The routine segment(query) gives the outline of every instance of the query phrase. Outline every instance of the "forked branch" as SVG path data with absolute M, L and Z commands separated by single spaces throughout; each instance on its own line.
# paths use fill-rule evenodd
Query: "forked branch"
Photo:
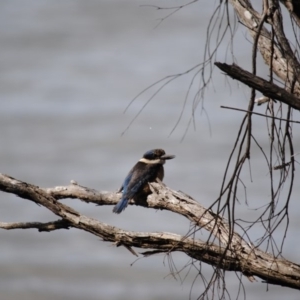
M 112 242 L 119 246 L 123 245 L 133 253 L 132 247 L 154 250 L 143 254 L 148 255 L 152 253 L 180 251 L 192 258 L 209 264 L 213 266 L 224 270 L 241 272 L 247 276 L 257 276 L 269 283 L 283 285 L 300 290 L 300 266 L 286 260 L 277 258 L 256 248 L 251 243 L 247 243 L 239 234 L 234 233 L 231 237 L 228 224 L 225 219 L 215 214 L 210 210 L 205 208 L 189 196 L 172 190 L 160 183 L 151 184 L 152 194 L 148 196 L 147 201 L 141 205 L 156 209 L 165 209 L 182 215 L 190 220 L 196 227 L 207 229 L 216 240 L 216 238 L 222 243 L 205 241 L 172 233 L 162 232 L 158 233 L 126 231 L 83 215 L 57 200 L 65 198 L 76 198 L 101 205 L 115 205 L 120 198 L 120 194 L 112 193 L 101 193 L 74 183 L 69 186 L 44 189 L 15 179 L 6 175 L 0 174 L 0 190 L 13 194 L 36 203 L 45 207 L 62 219 L 54 222 L 42 223 L 33 222 L 29 223 L 0 223 L 0 227 L 4 229 L 29 228 L 36 228 L 42 231 L 49 231 L 72 227 L 89 232 L 99 237 L 104 241 Z

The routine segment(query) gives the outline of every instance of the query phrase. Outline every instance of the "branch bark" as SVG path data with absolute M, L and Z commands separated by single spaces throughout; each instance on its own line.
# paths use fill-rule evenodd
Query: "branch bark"
M 267 283 L 283 285 L 300 290 L 300 266 L 284 259 L 277 258 L 256 248 L 253 244 L 247 243 L 238 233 L 232 233 L 229 225 L 225 219 L 202 206 L 186 194 L 172 190 L 160 183 L 151 183 L 152 194 L 148 196 L 147 201 L 139 204 L 147 207 L 157 209 L 166 209 L 179 214 L 189 219 L 196 226 L 208 230 L 214 238 L 218 238 L 222 244 L 205 241 L 171 233 L 162 232 L 158 233 L 126 231 L 83 215 L 72 208 L 59 202 L 58 199 L 69 198 L 76 198 L 101 205 L 115 205 L 120 198 L 120 194 L 112 193 L 101 193 L 74 183 L 69 186 L 44 189 L 15 179 L 6 175 L 0 174 L 0 190 L 13 194 L 36 203 L 45 207 L 61 218 L 57 221 L 46 223 L 0 223 L 0 227 L 4 229 L 29 228 L 36 228 L 42 231 L 48 231 L 72 227 L 89 232 L 99 237 L 104 241 L 113 242 L 118 246 L 122 245 L 135 254 L 131 247 L 136 247 L 144 249 L 155 249 L 142 253 L 146 256 L 160 252 L 167 252 L 180 251 L 192 258 L 225 270 L 242 272 L 246 276 L 258 276 Z M 135 204 L 132 200 L 129 204 Z
M 215 65 L 232 78 L 242 82 L 252 88 L 254 88 L 259 91 L 264 95 L 270 98 L 278 100 L 300 111 L 300 98 L 298 98 L 284 89 L 280 87 L 273 83 L 271 83 L 258 76 L 256 76 L 234 64 L 233 65 L 229 65 L 225 63 L 216 62 Z
M 300 84 L 299 75 L 300 65 L 292 51 L 283 31 L 282 18 L 278 1 L 266 1 L 271 3 L 269 8 L 268 6 L 268 15 L 267 22 L 271 24 L 275 32 L 277 43 L 273 43 L 271 34 L 264 25 L 263 25 L 258 40 L 258 48 L 266 64 L 273 67 L 271 68 L 277 76 L 286 84 L 286 89 L 289 90 L 293 89 L 293 93 L 298 97 L 300 97 Z M 258 24 L 259 24 L 262 17 L 256 10 L 254 10 L 249 0 L 229 0 L 230 3 L 234 9 L 240 21 L 245 25 L 253 39 L 254 39 L 257 33 Z

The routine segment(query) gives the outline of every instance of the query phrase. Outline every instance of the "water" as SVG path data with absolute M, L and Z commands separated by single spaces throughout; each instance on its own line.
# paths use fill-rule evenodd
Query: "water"
M 77 1 L 24 1 L 8 0 L 0 3 L 0 100 L 1 172 L 43 187 L 66 185 L 73 179 L 83 185 L 100 190 L 116 190 L 133 164 L 148 149 L 161 147 L 171 154 L 176 154 L 176 159 L 167 163 L 165 183 L 174 189 L 184 191 L 193 196 L 205 206 L 209 206 L 217 197 L 224 168 L 242 117 L 241 113 L 221 109 L 219 105 L 225 105 L 246 108 L 248 89 L 230 82 L 231 89 L 221 73 L 214 71 L 214 85 L 207 90 L 204 106 L 210 120 L 199 109 L 195 114 L 196 130 L 191 128 L 181 143 L 192 109 L 192 100 L 188 102 L 182 119 L 175 131 L 169 136 L 179 117 L 191 76 L 180 79 L 169 85 L 151 101 L 125 133 L 121 135 L 146 102 L 151 93 L 141 97 L 124 112 L 131 99 L 152 83 L 168 75 L 182 72 L 198 63 L 202 58 L 207 24 L 213 4 L 198 3 L 179 12 L 156 27 L 160 18 L 167 14 L 141 5 L 150 3 L 145 1 Z M 162 255 L 142 259 L 130 266 L 137 259 L 124 248 L 116 248 L 87 233 L 73 229 L 41 234 L 34 230 L 0 231 L 1 247 L 0 300 L 23 299 L 187 299 L 196 274 L 192 270 L 183 283 L 169 275 L 168 259 Z M 111 213 L 111 207 L 98 207 L 75 200 L 64 200 L 70 205 L 84 214 L 125 229 L 143 231 L 166 231 L 185 234 L 190 224 L 180 217 L 167 212 L 157 212 L 130 206 L 120 217 Z M 49 221 L 58 219 L 46 210 L 22 199 L 1 192 L 1 205 L 0 220 L 5 222 L 22 221 Z M 251 163 L 255 174 L 253 184 L 249 183 L 249 173 L 245 174 L 252 200 L 250 207 L 255 207 L 256 201 L 269 197 L 264 185 L 267 175 L 264 162 L 258 151 L 254 150 Z M 292 290 L 272 286 L 266 294 L 266 285 L 259 283 L 249 283 L 244 280 L 248 299 L 255 299 L 262 295 L 267 299 L 280 299 L 287 294 L 296 297 Z M 297 261 L 295 250 L 300 245 L 296 237 L 298 204 L 292 204 L 290 231 L 286 241 L 285 254 L 288 259 Z M 258 136 L 266 146 L 268 138 L 259 130 L 266 122 L 257 116 L 254 122 Z M 237 45 L 238 60 L 244 62 L 248 43 Z M 189 260 L 182 253 L 172 256 L 179 269 Z M 238 288 L 235 275 L 227 274 L 227 286 L 234 291 Z M 253 213 L 243 202 L 237 210 L 243 216 Z M 199 282 L 192 290 L 192 296 L 198 295 L 203 286 Z M 226 44 L 218 57 L 224 59 Z M 267 75 L 267 70 L 262 67 L 260 72 Z M 203 267 L 205 272 L 209 272 L 209 267 Z M 298 186 L 294 194 L 300 193 Z M 263 113 L 264 107 L 257 110 Z

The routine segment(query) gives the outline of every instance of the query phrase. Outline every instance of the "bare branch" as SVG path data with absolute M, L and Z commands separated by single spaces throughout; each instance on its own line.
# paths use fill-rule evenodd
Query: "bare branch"
M 234 64 L 233 65 L 229 65 L 225 63 L 216 62 L 215 65 L 234 79 L 238 80 L 249 86 L 258 90 L 264 95 L 270 98 L 276 99 L 300 111 L 300 99 L 295 96 L 284 89 L 274 84 L 269 82 L 258 76 L 256 76 Z
M 12 223 L 0 222 L 0 228 L 8 230 L 15 229 L 32 229 L 36 228 L 40 232 L 46 231 L 48 232 L 53 231 L 59 229 L 68 229 L 73 226 L 68 221 L 64 220 L 59 220 L 55 221 L 46 223 L 36 222 L 17 222 Z
M 91 233 L 101 238 L 105 241 L 112 242 L 118 246 L 122 245 L 129 249 L 135 247 L 153 249 L 158 252 L 165 252 L 180 251 L 185 253 L 190 257 L 228 271 L 238 271 L 247 276 L 257 276 L 269 283 L 283 285 L 300 290 L 300 266 L 286 260 L 277 258 L 256 248 L 245 241 L 239 234 L 235 233 L 231 236 L 228 225 L 225 219 L 204 208 L 192 198 L 180 192 L 173 191 L 161 184 L 157 183 L 151 184 L 152 194 L 146 199 L 148 207 L 159 209 L 167 209 L 180 214 L 192 221 L 196 225 L 209 231 L 223 243 L 225 243 L 226 248 L 219 245 L 172 233 L 161 232 L 157 233 L 125 231 L 114 226 L 109 225 L 83 215 L 77 211 L 57 201 L 54 196 L 58 198 L 68 197 L 75 198 L 75 194 L 80 188 L 80 197 L 88 202 L 91 195 L 91 202 L 95 203 L 97 195 L 102 206 L 106 202 L 110 205 L 116 203 L 118 196 L 113 201 L 111 196 L 101 199 L 101 195 L 109 195 L 109 193 L 90 192 L 88 188 L 83 188 L 74 184 L 69 187 L 62 187 L 51 189 L 42 189 L 38 187 L 15 179 L 0 173 L 0 190 L 14 194 L 44 206 L 64 220 L 56 222 L 59 223 L 65 221 L 67 226 L 71 226 Z M 29 223 L 23 227 L 37 228 L 40 224 Z M 14 225 L 1 224 L 11 230 Z M 14 228 L 20 228 L 20 224 Z M 71 193 L 72 188 L 75 193 Z
M 280 24 L 276 24 L 276 28 L 277 36 L 284 45 L 285 49 L 289 50 L 288 52 L 282 51 L 283 45 L 274 43 L 273 44 L 270 32 L 263 26 L 258 39 L 258 48 L 267 65 L 271 65 L 274 72 L 287 86 L 288 90 L 291 87 L 294 76 L 298 77 L 298 68 L 299 64 L 293 54 L 291 53 L 289 45 L 285 38 Z M 251 36 L 255 38 L 258 26 L 262 17 L 258 12 L 254 10 L 249 0 L 229 0 L 240 20 L 247 28 Z M 274 12 L 277 22 L 280 17 L 279 12 L 279 7 L 274 5 L 275 6 L 270 7 L 269 12 L 268 22 L 272 24 L 272 17 Z M 300 83 L 297 81 L 294 88 L 294 94 L 300 97 Z
M 71 180 L 71 184 L 67 186 L 58 186 L 53 188 L 49 188 L 41 189 L 48 194 L 52 196 L 57 200 L 69 198 L 74 199 L 79 199 L 85 202 L 90 203 L 94 203 L 98 205 L 114 205 L 120 200 L 121 194 L 119 193 L 102 192 L 100 193 L 93 189 L 79 185 L 79 184 Z
M 235 110 L 235 111 L 239 111 L 249 113 L 267 118 L 269 118 L 282 121 L 287 121 L 287 122 L 300 124 L 300 121 L 296 121 L 280 118 L 273 116 L 271 116 L 255 112 L 251 112 L 247 110 L 231 107 L 225 106 L 220 106 L 221 108 Z

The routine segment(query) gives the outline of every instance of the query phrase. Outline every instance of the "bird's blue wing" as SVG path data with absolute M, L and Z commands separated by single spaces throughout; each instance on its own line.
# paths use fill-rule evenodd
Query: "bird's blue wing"
M 150 165 L 152 166 L 147 167 L 149 166 L 144 167 L 144 169 L 139 171 L 138 173 L 134 172 L 133 172 L 132 176 L 129 181 L 126 191 L 125 192 L 125 187 L 123 193 L 128 199 L 132 198 L 132 197 L 143 188 L 146 183 L 155 180 L 157 173 L 157 167 L 154 165 Z
M 133 172 L 129 172 L 129 173 L 125 179 L 122 186 L 120 190 L 121 192 L 123 189 L 123 194 L 121 200 L 117 203 L 113 209 L 113 213 L 114 212 L 118 214 L 120 213 L 127 207 L 129 199 L 131 199 L 126 196 L 126 194 L 130 180 L 131 180 L 133 174 L 131 173 Z
M 128 187 L 133 176 L 133 174 L 134 173 L 130 172 L 125 179 L 123 183 L 123 195 L 127 193 Z

